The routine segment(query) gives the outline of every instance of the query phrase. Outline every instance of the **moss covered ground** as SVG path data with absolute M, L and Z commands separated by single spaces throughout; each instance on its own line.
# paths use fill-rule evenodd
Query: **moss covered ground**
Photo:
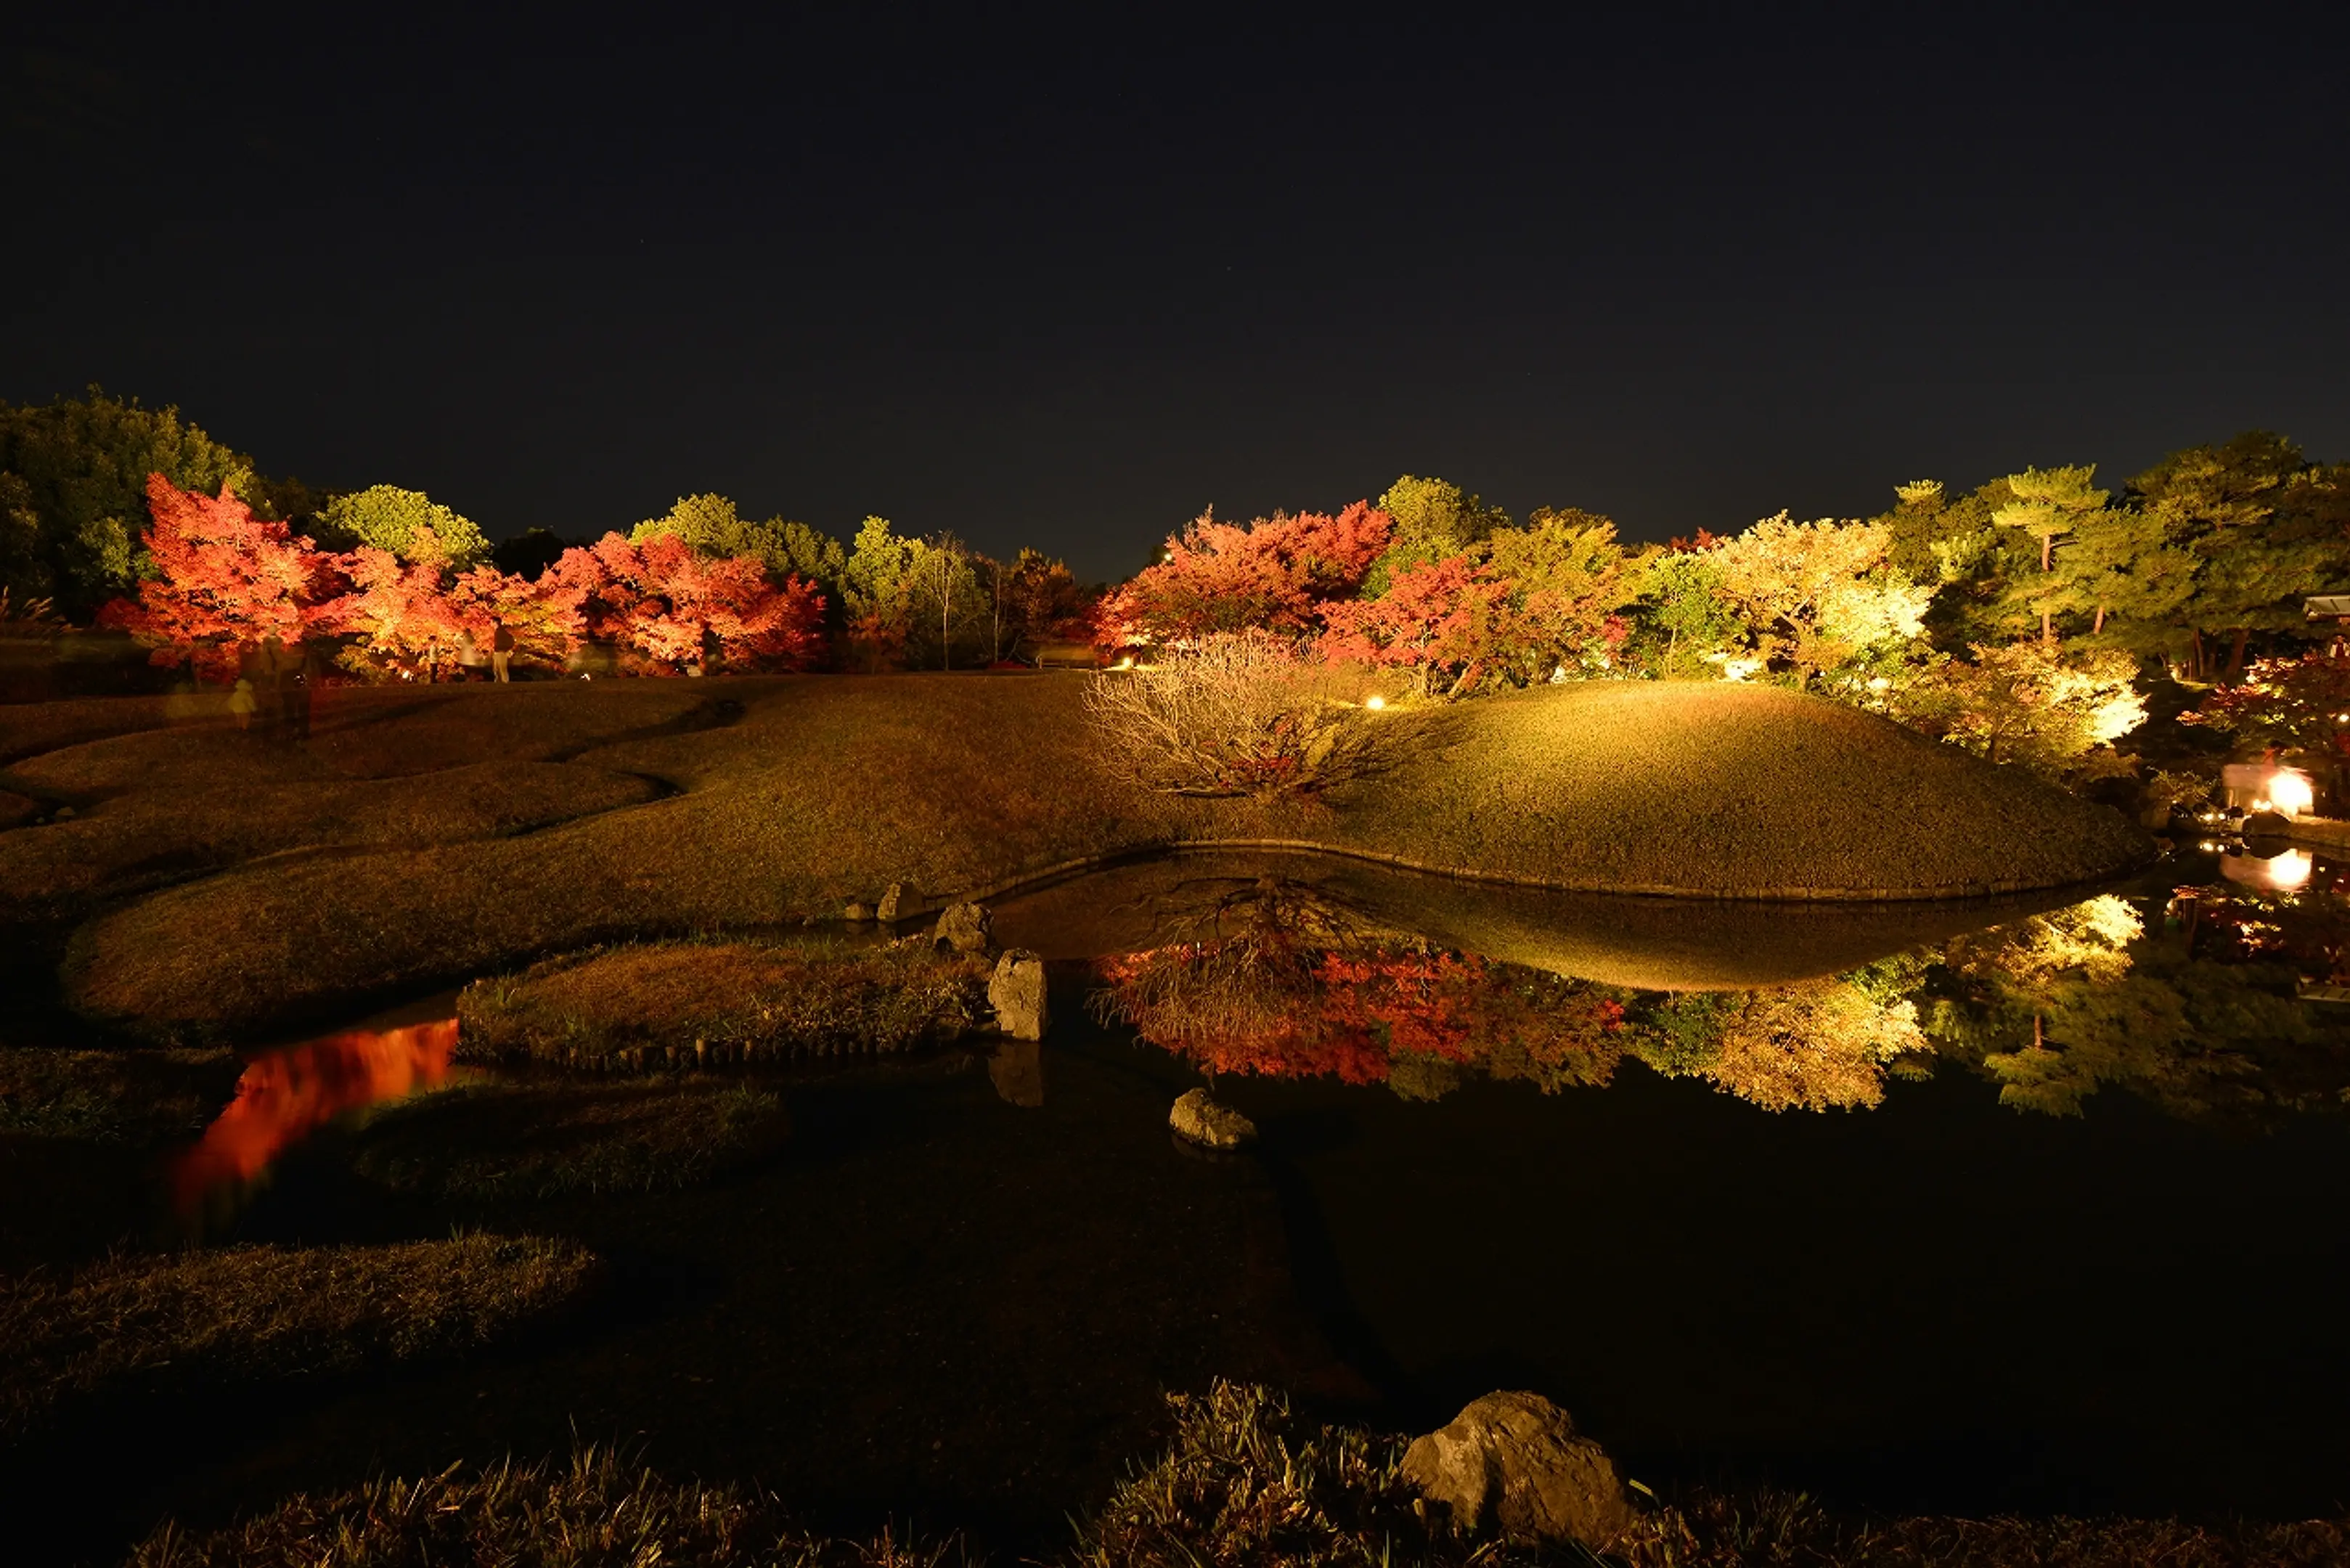
M 2076 882 L 2127 866 L 2145 849 L 2136 829 L 2018 771 L 1994 769 L 1870 716 L 1781 691 L 1721 684 L 1590 683 L 1368 719 L 1385 728 L 1379 769 L 1320 800 L 1202 800 L 1137 794 L 1106 767 L 1080 702 L 1086 674 L 564 683 L 335 693 L 299 745 L 201 725 L 157 728 L 142 709 L 115 736 L 25 755 L 0 784 L 85 803 L 75 819 L 0 833 L 0 885 L 104 902 L 67 919 L 61 998 L 80 1015 L 150 1038 L 183 1040 L 348 1014 L 358 1004 L 608 940 L 825 919 L 898 882 L 933 897 L 974 891 L 1072 861 L 1195 839 L 1310 842 L 1484 875 L 1724 894 L 1834 892 L 1908 896 Z M 0 754 L 102 726 L 102 712 L 62 730 L 0 710 Z M 273 827 L 224 825 L 264 799 Z M 60 851 L 42 843 L 63 829 L 89 837 Z M 354 782 L 395 780 L 404 787 L 368 796 Z M 108 867 L 72 886 L 79 862 Z

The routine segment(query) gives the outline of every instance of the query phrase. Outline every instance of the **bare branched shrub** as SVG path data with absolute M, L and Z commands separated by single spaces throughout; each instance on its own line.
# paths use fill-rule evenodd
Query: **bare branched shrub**
M 1267 795 L 1320 788 L 1362 771 L 1376 728 L 1348 697 L 1359 694 L 1362 677 L 1303 657 L 1289 644 L 1263 633 L 1214 637 L 1137 669 L 1104 672 L 1087 687 L 1086 704 L 1107 747 L 1110 764 L 1132 783 L 1154 791 L 1197 795 Z

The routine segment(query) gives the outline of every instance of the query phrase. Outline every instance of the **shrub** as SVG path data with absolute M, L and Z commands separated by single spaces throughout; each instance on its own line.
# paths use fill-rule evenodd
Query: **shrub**
M 1110 768 L 1130 784 L 1156 792 L 1204 796 L 1267 795 L 1320 788 L 1362 772 L 1369 761 L 1375 730 L 1340 693 L 1361 689 L 1337 668 L 1306 661 L 1289 645 L 1266 635 L 1209 638 L 1195 647 L 1169 652 L 1154 664 L 1099 675 L 1086 689 L 1086 706 L 1105 744 Z

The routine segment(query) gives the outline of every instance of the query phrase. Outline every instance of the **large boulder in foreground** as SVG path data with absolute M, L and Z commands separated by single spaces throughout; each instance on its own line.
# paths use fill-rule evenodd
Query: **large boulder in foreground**
M 1490 1532 L 1518 1540 L 1574 1541 L 1604 1549 L 1630 1524 L 1632 1511 L 1611 1459 L 1597 1443 L 1576 1433 L 1567 1414 L 1544 1397 L 1529 1392 L 1501 1391 L 1473 1400 L 1448 1426 L 1416 1439 L 1406 1451 L 1401 1474 L 1432 1501 L 1447 1506 L 1454 1527 L 1465 1533 Z

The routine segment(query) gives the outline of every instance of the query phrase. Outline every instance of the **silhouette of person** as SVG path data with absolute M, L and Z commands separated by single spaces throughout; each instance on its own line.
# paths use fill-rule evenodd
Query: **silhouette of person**
M 504 622 L 498 622 L 493 634 L 491 658 L 494 681 L 506 684 L 509 680 L 509 663 L 515 641 L 513 632 Z
M 258 707 L 252 680 L 241 675 L 236 680 L 229 702 L 229 709 L 238 732 L 249 732 L 253 717 Z

